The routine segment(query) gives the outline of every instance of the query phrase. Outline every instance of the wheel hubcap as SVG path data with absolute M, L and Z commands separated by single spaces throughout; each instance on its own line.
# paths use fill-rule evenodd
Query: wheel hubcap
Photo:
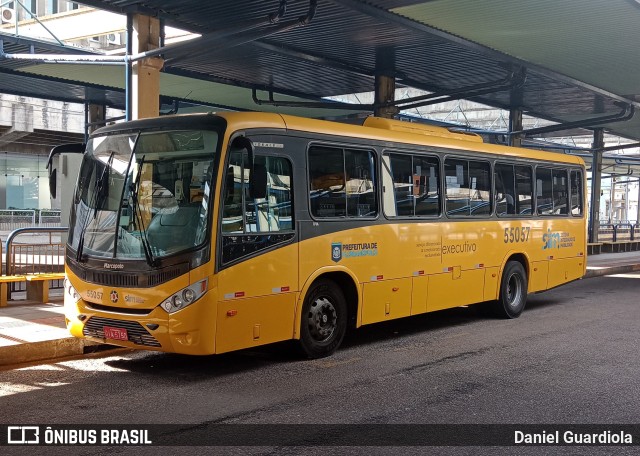
M 513 307 L 517 307 L 521 299 L 522 291 L 522 283 L 518 274 L 512 274 L 509 279 L 507 286 L 507 299 L 509 306 Z
M 312 302 L 308 314 L 308 326 L 313 339 L 320 342 L 328 340 L 332 336 L 337 326 L 337 314 L 334 305 L 325 297 L 319 298 Z

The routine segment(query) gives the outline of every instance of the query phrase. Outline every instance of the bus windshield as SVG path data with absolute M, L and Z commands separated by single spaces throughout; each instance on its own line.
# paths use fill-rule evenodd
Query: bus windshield
M 140 259 L 154 266 L 158 259 L 202 245 L 207 238 L 212 170 L 219 136 L 216 131 L 162 131 L 93 137 L 89 142 L 80 170 L 70 222 L 69 244 L 76 252 L 76 260 L 81 261 L 85 258 Z

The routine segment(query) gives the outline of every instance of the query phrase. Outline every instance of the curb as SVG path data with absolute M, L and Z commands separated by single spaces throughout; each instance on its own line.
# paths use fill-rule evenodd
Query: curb
M 631 273 L 632 272 L 640 272 L 640 264 L 633 264 L 629 265 L 610 267 L 606 267 L 599 269 L 588 269 L 584 277 L 583 278 L 585 279 L 604 276 L 610 275 Z
M 8 366 L 67 357 L 81 355 L 87 352 L 90 347 L 107 345 L 72 337 L 36 342 L 32 342 L 0 347 L 0 367 Z

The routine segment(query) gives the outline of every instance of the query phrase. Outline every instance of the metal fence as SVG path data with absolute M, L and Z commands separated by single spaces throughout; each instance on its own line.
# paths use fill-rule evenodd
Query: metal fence
M 638 223 L 634 224 L 627 222 L 618 222 L 620 223 L 608 224 L 600 224 L 598 232 L 598 242 L 606 242 L 631 241 L 638 240 Z
M 62 240 L 64 235 L 67 231 L 66 227 L 51 228 L 45 227 L 28 227 L 14 230 L 6 240 L 6 258 L 4 272 L 8 275 L 18 275 L 44 273 L 64 272 L 64 262 L 65 244 Z M 9 295 L 14 291 L 22 291 L 26 289 L 25 283 L 17 282 L 11 284 Z M 63 288 L 62 280 L 52 280 L 50 288 Z
M 40 210 L 39 215 L 38 226 L 43 227 L 61 227 L 61 210 Z
M 0 210 L 0 230 L 5 231 L 11 231 L 20 228 L 27 228 L 36 226 L 45 227 L 61 227 L 61 210 Z

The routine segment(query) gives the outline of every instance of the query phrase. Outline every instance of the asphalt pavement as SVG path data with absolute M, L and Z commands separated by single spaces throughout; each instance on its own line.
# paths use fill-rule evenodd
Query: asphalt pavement
M 112 348 L 105 344 L 100 344 L 71 337 L 65 329 L 61 290 L 52 290 L 49 302 L 43 304 L 26 300 L 24 293 L 15 293 L 8 306 L 0 309 L 0 366 L 11 366 L 81 355 L 92 351 Z M 627 252 L 623 253 L 601 254 L 588 257 L 588 270 L 585 278 L 591 278 L 605 275 L 631 273 L 640 270 L 640 252 Z

